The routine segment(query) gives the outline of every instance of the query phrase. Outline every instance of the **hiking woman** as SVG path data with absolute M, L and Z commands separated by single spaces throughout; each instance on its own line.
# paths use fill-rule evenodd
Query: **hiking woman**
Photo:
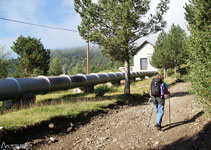
M 168 91 L 168 87 L 166 83 L 162 80 L 164 79 L 162 75 L 161 74 L 157 74 L 156 77 L 157 78 L 153 78 L 151 84 L 150 88 L 151 98 L 153 103 L 156 110 L 156 122 L 155 127 L 159 130 L 161 130 L 162 126 L 161 127 L 162 119 L 164 114 L 164 110 L 165 100 L 164 94 L 169 94 L 170 96 L 170 92 Z

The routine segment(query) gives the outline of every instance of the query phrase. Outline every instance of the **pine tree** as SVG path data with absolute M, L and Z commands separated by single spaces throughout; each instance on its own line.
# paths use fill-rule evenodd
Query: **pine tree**
M 62 74 L 62 67 L 60 62 L 58 58 L 56 57 L 54 58 L 53 58 L 50 64 L 49 73 L 51 75 L 58 75 Z
M 151 64 L 155 67 L 161 69 L 163 69 L 165 74 L 167 69 L 172 68 L 180 68 L 181 65 L 186 63 L 186 61 L 188 57 L 186 47 L 186 41 L 187 37 L 185 32 L 179 25 L 175 26 L 173 23 L 170 30 L 168 34 L 164 31 L 161 32 L 158 37 L 156 42 L 155 49 L 154 53 L 153 54 Z
M 176 26 L 173 24 L 168 34 L 168 54 L 171 54 L 171 56 L 169 56 L 173 62 L 174 63 L 175 73 L 177 68 L 180 69 L 180 66 L 183 64 L 185 64 L 188 57 L 186 47 L 186 42 L 187 38 L 186 33 L 179 25 Z
M 155 14 L 150 16 L 147 19 L 146 15 L 150 9 L 150 1 L 148 0 L 110 0 L 99 0 L 98 3 L 92 3 L 92 0 L 74 0 L 76 12 L 80 14 L 82 21 L 78 28 L 81 36 L 85 39 L 99 45 L 103 48 L 103 53 L 107 56 L 116 61 L 124 62 L 125 66 L 125 84 L 124 95 L 130 95 L 130 66 L 129 61 L 131 56 L 133 56 L 138 49 L 136 45 L 136 41 L 142 37 L 146 36 L 152 33 L 155 33 L 159 31 L 164 28 L 166 23 L 163 19 L 163 14 L 168 10 L 167 4 L 170 0 L 161 0 L 157 7 Z
M 21 34 L 15 42 L 13 42 L 13 47 L 12 45 L 11 49 L 18 54 L 18 69 L 22 76 L 26 77 L 27 76 L 38 75 L 43 74 L 41 75 L 46 75 L 48 71 L 49 67 L 50 57 L 50 50 L 48 49 L 44 49 L 44 47 L 42 43 L 41 44 L 40 39 L 32 38 L 28 36 L 29 37 L 23 37 Z
M 211 93 L 210 95 L 211 87 L 211 34 L 211 1 L 209 0 L 190 0 L 190 3 L 185 5 L 186 14 L 185 12 L 186 19 L 189 23 L 189 27 L 188 28 L 191 34 L 188 43 L 189 60 L 188 60 L 190 68 L 191 68 L 190 73 L 192 82 L 197 95 L 201 97 L 203 104 L 204 102 L 207 106 L 211 107 Z
M 0 78 L 6 78 L 8 74 L 8 59 L 9 53 L 6 53 L 5 51 L 5 47 L 3 46 L 1 47 L 0 48 Z

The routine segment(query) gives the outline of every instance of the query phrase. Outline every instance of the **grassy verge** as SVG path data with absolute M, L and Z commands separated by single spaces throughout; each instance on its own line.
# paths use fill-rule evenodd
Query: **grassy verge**
M 45 95 L 37 95 L 37 104 L 30 108 L 19 110 L 13 110 L 4 114 L 0 118 L 0 125 L 7 129 L 17 129 L 38 124 L 43 121 L 49 120 L 56 117 L 77 117 L 78 114 L 83 113 L 87 113 L 93 111 L 103 109 L 101 108 L 112 104 L 116 104 L 118 100 L 124 101 L 124 96 L 122 96 L 124 89 L 124 84 L 122 84 L 118 87 L 115 87 L 116 91 L 111 93 L 107 93 L 102 97 L 96 98 L 94 94 L 73 94 L 72 90 L 58 92 L 52 93 Z M 131 94 L 142 95 L 149 92 L 149 86 L 152 79 L 145 79 L 147 80 L 138 81 L 131 83 Z M 170 78 L 166 80 L 167 84 L 171 84 L 171 83 L 175 82 L 175 79 Z
M 68 90 L 66 91 L 61 91 L 47 94 L 43 95 L 38 95 L 36 96 L 37 102 L 40 102 L 45 101 L 51 99 L 58 99 L 69 96 L 73 94 L 73 91 L 72 90 Z
M 86 113 L 87 112 L 93 111 L 101 109 L 101 108 L 109 105 L 115 103 L 115 100 L 104 100 L 106 101 L 90 102 L 86 102 L 80 103 L 82 102 L 70 103 L 65 103 L 58 105 L 52 105 L 37 107 L 26 109 L 25 109 L 15 112 L 8 113 L 2 116 L 1 117 L 0 121 L 0 125 L 8 129 L 16 129 L 26 127 L 30 125 L 31 126 L 46 120 L 50 120 L 52 118 L 59 117 L 57 116 L 71 117 L 75 118 L 76 116 L 82 112 Z

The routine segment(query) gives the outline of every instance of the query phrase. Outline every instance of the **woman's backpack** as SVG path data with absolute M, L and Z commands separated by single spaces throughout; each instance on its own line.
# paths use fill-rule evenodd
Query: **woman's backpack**
M 157 97 L 161 97 L 161 85 L 163 82 L 161 79 L 155 78 L 153 79 L 152 80 L 151 85 L 150 89 L 151 87 L 151 96 Z

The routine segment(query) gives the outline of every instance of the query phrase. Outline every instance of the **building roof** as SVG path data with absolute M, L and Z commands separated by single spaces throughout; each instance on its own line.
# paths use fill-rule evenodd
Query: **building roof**
M 147 44 L 149 44 L 153 46 L 154 47 L 155 47 L 152 43 L 146 40 L 141 44 L 141 45 L 137 47 L 137 50 L 135 54 L 136 54 Z

